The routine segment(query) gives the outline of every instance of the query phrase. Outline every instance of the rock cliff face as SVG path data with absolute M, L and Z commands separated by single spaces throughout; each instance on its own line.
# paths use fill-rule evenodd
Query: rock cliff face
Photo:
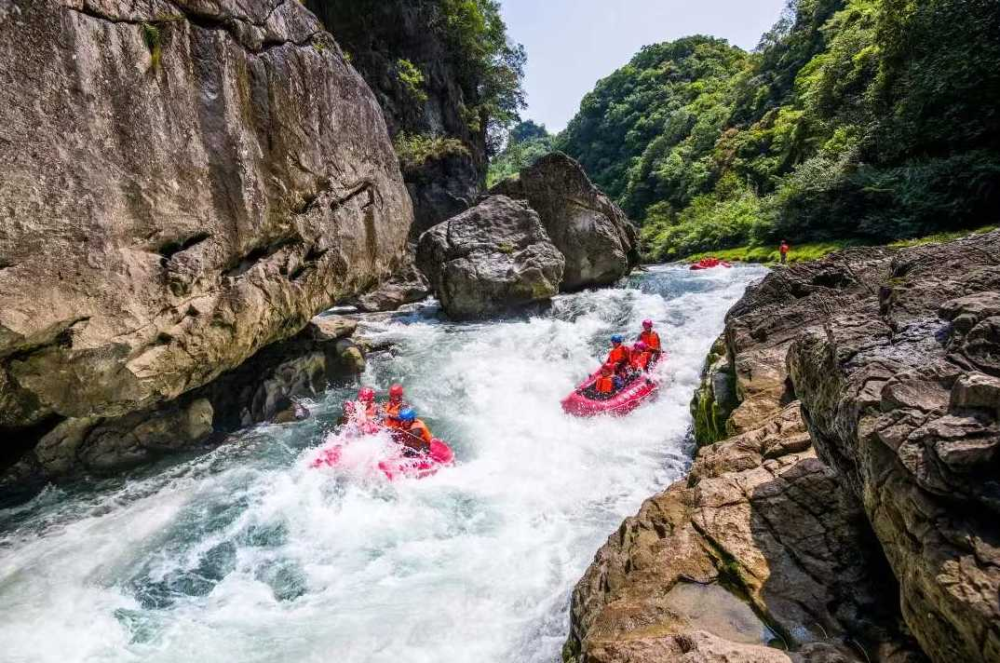
M 359 75 L 347 64 L 337 44 L 301 4 L 290 0 L 0 0 L 0 353 L 0 469 L 13 463 L 52 429 L 90 425 L 160 406 L 208 383 L 271 343 L 293 336 L 320 310 L 387 277 L 401 262 L 413 212 L 377 101 Z M 179 415 L 200 433 L 212 415 L 202 406 Z
M 557 293 L 566 261 L 550 240 L 537 214 L 524 203 L 501 196 L 492 196 L 472 209 L 437 226 L 421 236 L 417 256 L 420 267 L 428 277 L 446 312 L 456 319 L 471 318 L 499 313 L 511 308 L 549 299 Z
M 622 210 L 596 187 L 591 182 L 581 166 L 565 154 L 556 152 L 545 156 L 521 172 L 519 176 L 499 183 L 490 193 L 527 201 L 538 213 L 555 245 L 566 258 L 566 270 L 561 288 L 566 292 L 588 287 L 609 285 L 626 275 L 639 263 L 637 232 Z
M 466 149 L 430 157 L 420 163 L 408 165 L 403 174 L 415 205 L 414 239 L 433 226 L 464 211 L 474 205 L 482 189 L 487 163 L 485 130 L 476 117 L 470 123 L 469 112 L 477 103 L 459 83 L 461 79 L 438 27 L 443 23 L 439 2 L 424 0 L 306 0 L 306 6 L 316 14 L 351 57 L 351 62 L 373 89 L 384 112 L 391 136 L 405 134 L 454 138 Z M 420 72 L 422 83 L 417 87 L 406 83 L 402 60 Z
M 996 334 L 1000 284 L 1000 232 L 947 244 L 903 250 L 859 249 L 773 273 L 743 298 L 726 319 L 725 348 L 739 403 L 724 425 L 731 437 L 701 450 L 689 478 L 652 499 L 609 540 L 574 593 L 567 657 L 580 661 L 925 661 L 999 661 L 1000 589 L 997 472 L 1000 337 Z M 739 616 L 744 600 L 759 621 Z

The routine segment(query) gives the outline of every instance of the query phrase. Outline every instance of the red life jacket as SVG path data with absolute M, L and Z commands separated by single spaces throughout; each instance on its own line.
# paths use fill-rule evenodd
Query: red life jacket
M 602 376 L 596 381 L 595 386 L 597 393 L 604 394 L 608 394 L 614 392 L 614 379 L 610 376 Z
M 651 352 L 643 352 L 641 353 L 634 353 L 633 358 L 633 365 L 638 369 L 643 371 L 647 370 L 651 359 Z
M 657 352 L 662 351 L 660 338 L 655 331 L 643 331 L 639 337 L 639 341 L 645 343 L 650 351 Z

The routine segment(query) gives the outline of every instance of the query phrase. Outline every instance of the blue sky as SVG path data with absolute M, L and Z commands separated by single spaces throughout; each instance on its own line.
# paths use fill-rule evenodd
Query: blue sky
M 545 123 L 551 131 L 560 131 L 578 110 L 581 99 L 598 81 L 629 61 L 642 46 L 700 33 L 723 38 L 747 50 L 756 46 L 760 36 L 776 22 L 787 0 L 500 0 L 511 37 L 525 46 L 528 56 L 525 84 L 529 107 L 521 116 Z

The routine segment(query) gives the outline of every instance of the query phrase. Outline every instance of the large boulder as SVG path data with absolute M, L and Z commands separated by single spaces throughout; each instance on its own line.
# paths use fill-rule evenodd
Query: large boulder
M 565 260 L 550 240 L 537 214 L 525 204 L 503 196 L 493 196 L 466 212 L 432 228 L 421 236 L 417 256 L 419 265 L 429 279 L 446 312 L 453 317 L 461 319 L 495 314 L 511 308 L 546 300 L 557 294 L 564 270 Z
M 566 258 L 566 268 L 562 286 L 563 291 L 573 291 L 592 286 L 610 285 L 627 274 L 639 263 L 637 232 L 622 210 L 590 181 L 580 164 L 563 153 L 556 152 L 543 157 L 514 177 L 497 184 L 489 193 L 527 201 L 538 213 L 552 241 Z
M 60 422 L 82 418 L 115 418 L 166 403 L 217 378 L 269 344 L 296 335 L 317 312 L 388 277 L 401 262 L 413 211 L 378 103 L 336 44 L 301 3 L 281 0 L 0 0 L 0 321 L 0 470 Z

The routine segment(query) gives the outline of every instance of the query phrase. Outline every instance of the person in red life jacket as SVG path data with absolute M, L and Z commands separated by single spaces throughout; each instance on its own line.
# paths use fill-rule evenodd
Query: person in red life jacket
M 611 339 L 613 347 L 605 363 L 613 366 L 616 373 L 621 373 L 627 371 L 631 362 L 631 354 L 628 347 L 623 344 L 624 339 L 623 336 L 616 334 Z
M 651 362 L 652 356 L 646 343 L 642 341 L 638 341 L 635 345 L 632 352 L 632 364 L 634 369 L 638 372 L 643 372 L 648 371 Z
M 403 400 L 404 392 L 402 385 L 398 384 L 393 384 L 389 391 L 389 399 L 383 407 L 383 416 L 385 425 L 391 429 L 398 428 L 400 421 L 400 414 L 406 407 Z
M 411 452 L 422 453 L 429 453 L 434 438 L 426 424 L 418 418 L 416 412 L 411 408 L 404 408 L 399 415 L 399 426 L 391 430 L 393 438 Z
M 786 264 L 788 255 L 790 251 L 790 246 L 786 240 L 782 240 L 779 248 L 780 256 L 780 260 L 781 264 Z
M 650 354 L 651 361 L 658 361 L 662 353 L 662 347 L 660 337 L 653 329 L 653 321 L 647 319 L 642 322 L 643 329 L 637 341 L 645 344 Z

